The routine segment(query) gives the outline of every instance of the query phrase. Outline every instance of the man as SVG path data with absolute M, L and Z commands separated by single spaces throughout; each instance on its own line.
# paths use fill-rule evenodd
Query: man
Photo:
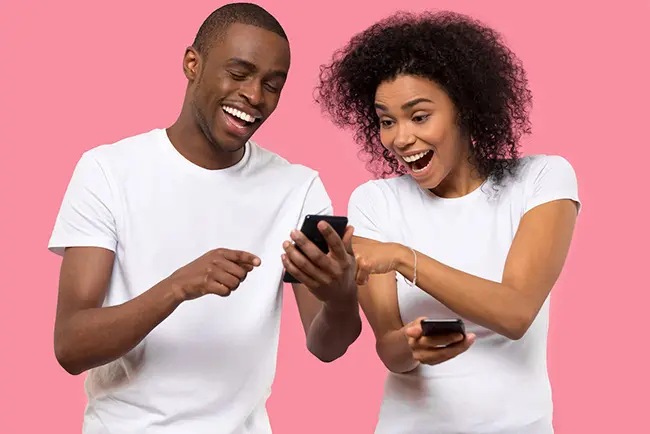
M 212 13 L 200 28 L 193 45 L 186 50 L 183 66 L 189 84 L 179 118 L 169 129 L 155 130 L 87 151 L 78 162 L 63 201 L 48 248 L 63 256 L 55 330 L 55 350 L 58 361 L 71 375 L 89 371 L 86 388 L 89 400 L 84 420 L 84 433 L 270 433 L 265 406 L 275 372 L 281 303 L 282 275 L 284 268 L 303 283 L 293 286 L 310 351 L 324 362 L 339 358 L 359 335 L 361 326 L 354 275 L 356 268 L 350 244 L 353 229 L 349 226 L 342 240 L 326 223 L 319 226 L 331 249 L 327 256 L 294 230 L 307 214 L 332 214 L 332 205 L 317 173 L 305 167 L 291 164 L 248 139 L 275 110 L 290 67 L 290 49 L 282 26 L 265 9 L 249 3 L 228 4 Z

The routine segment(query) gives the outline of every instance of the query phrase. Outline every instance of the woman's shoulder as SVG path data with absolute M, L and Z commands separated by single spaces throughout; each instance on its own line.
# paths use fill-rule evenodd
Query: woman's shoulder
M 353 190 L 352 197 L 358 199 L 365 197 L 386 202 L 390 202 L 402 198 L 410 192 L 418 193 L 418 187 L 411 177 L 407 175 L 393 177 L 369 180 L 359 185 Z
M 532 154 L 534 155 L 525 156 L 519 159 L 516 170 L 517 174 L 524 178 L 534 177 L 544 172 L 550 171 L 557 172 L 575 172 L 570 162 L 564 157 L 560 155 L 548 154 Z
M 355 188 L 355 191 L 359 190 L 360 191 L 394 191 L 413 188 L 418 186 L 409 175 L 402 175 L 400 176 L 385 178 L 373 179 L 365 182 Z
M 509 198 L 522 197 L 527 211 L 537 205 L 556 199 L 569 198 L 579 204 L 578 193 L 578 183 L 576 173 L 571 163 L 565 157 L 558 155 L 537 154 L 523 157 L 519 160 L 513 178 L 510 182 L 511 186 Z

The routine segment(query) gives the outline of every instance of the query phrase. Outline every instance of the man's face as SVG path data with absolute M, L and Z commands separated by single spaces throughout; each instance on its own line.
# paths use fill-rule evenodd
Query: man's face
M 242 148 L 252 135 L 277 107 L 282 89 L 286 80 L 290 64 L 290 52 L 287 40 L 272 32 L 258 27 L 238 23 L 230 25 L 222 37 L 214 43 L 205 58 L 200 58 L 198 54 L 192 50 L 188 50 L 184 59 L 186 75 L 190 81 L 190 94 L 194 117 L 198 125 L 210 143 L 220 151 L 234 152 Z

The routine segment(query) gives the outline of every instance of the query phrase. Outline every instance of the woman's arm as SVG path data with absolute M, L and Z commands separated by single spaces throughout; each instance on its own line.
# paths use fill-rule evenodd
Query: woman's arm
M 558 278 L 566 259 L 576 221 L 577 211 L 575 202 L 563 199 L 554 201 L 535 207 L 524 215 L 509 252 L 501 283 L 486 280 L 449 267 L 421 253 L 417 252 L 417 286 L 460 315 L 475 323 L 515 340 L 520 339 L 529 328 Z M 381 244 L 371 242 L 355 244 L 359 265 L 367 274 L 384 273 L 389 269 L 395 270 L 411 281 L 414 277 L 414 256 L 410 248 L 397 244 Z
M 370 277 L 365 285 L 359 287 L 359 298 L 360 304 L 373 331 L 376 339 L 376 351 L 385 366 L 394 373 L 407 373 L 418 367 L 420 363 L 430 365 L 442 363 L 463 353 L 473 344 L 475 336 L 469 333 L 466 339 L 459 335 L 453 335 L 430 337 L 423 336 L 419 318 L 406 325 L 403 324 L 399 311 L 397 295 L 396 276 L 395 271 L 384 274 L 377 274 Z M 356 238 L 355 247 L 361 244 L 374 242 Z
M 358 293 L 359 302 L 375 336 L 377 353 L 384 364 L 390 371 L 397 373 L 404 373 L 412 370 L 417 367 L 418 363 L 413 357 L 398 309 L 396 278 L 395 271 L 387 274 L 381 274 L 370 276 L 366 285 L 359 286 Z

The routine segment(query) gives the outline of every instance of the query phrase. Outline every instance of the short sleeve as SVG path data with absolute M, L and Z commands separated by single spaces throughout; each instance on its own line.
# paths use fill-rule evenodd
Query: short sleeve
M 370 182 L 368 182 L 356 188 L 351 195 L 348 204 L 348 214 L 349 224 L 354 227 L 354 235 L 359 237 L 371 239 L 383 242 L 387 241 L 386 233 L 382 233 L 382 222 L 387 214 L 382 208 L 385 202 L 381 200 L 380 190 Z
M 301 223 L 307 215 L 333 215 L 333 208 L 331 200 L 320 177 L 316 175 L 311 182 L 306 194 L 299 221 Z
M 67 247 L 99 247 L 115 251 L 117 243 L 116 221 L 114 211 L 114 198 L 105 172 L 97 160 L 87 152 L 79 159 L 65 193 L 49 242 L 48 249 L 61 256 Z
M 527 185 L 526 203 L 524 213 L 538 206 L 555 200 L 566 199 L 574 201 L 579 212 L 581 208 L 581 204 L 578 195 L 578 189 L 576 173 L 571 165 L 565 158 L 558 156 L 545 156 L 544 158 L 534 162 L 528 174 Z

